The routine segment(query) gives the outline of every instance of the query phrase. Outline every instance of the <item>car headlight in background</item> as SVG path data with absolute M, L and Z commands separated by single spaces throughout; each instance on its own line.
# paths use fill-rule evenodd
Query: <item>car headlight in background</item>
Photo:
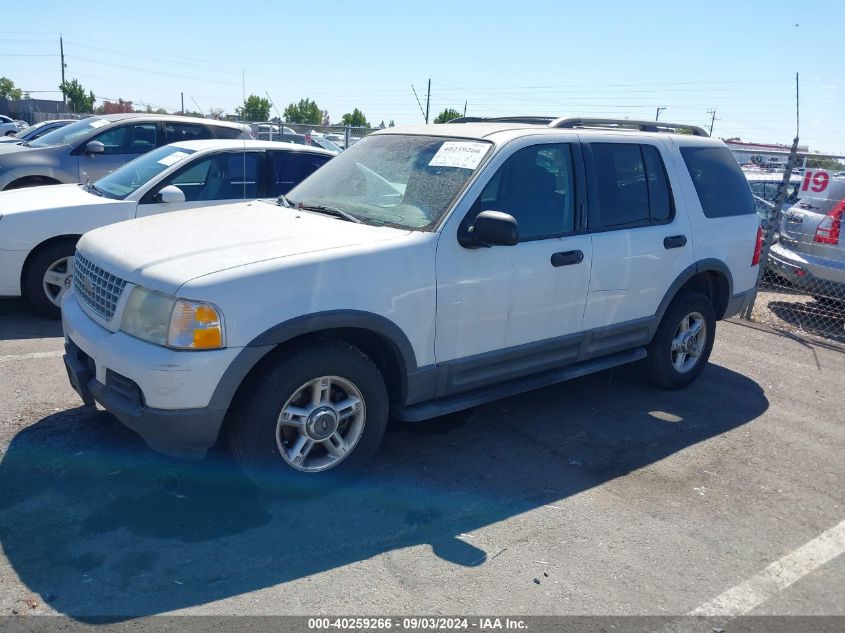
M 149 342 L 177 349 L 218 349 L 224 347 L 223 316 L 217 307 L 204 302 L 180 299 L 156 291 L 152 291 L 135 286 L 126 305 L 120 329 L 128 334 Z

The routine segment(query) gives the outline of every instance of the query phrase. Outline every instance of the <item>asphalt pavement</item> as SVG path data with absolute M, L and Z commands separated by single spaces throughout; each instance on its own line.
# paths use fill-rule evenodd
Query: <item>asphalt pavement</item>
M 679 615 L 696 612 L 845 615 L 845 393 L 842 383 L 845 355 L 840 349 L 732 321 L 720 323 L 710 365 L 692 387 L 671 393 L 647 386 L 637 365 L 618 368 L 414 426 L 394 422 L 367 476 L 319 495 L 268 495 L 257 491 L 235 471 L 222 452 L 203 462 L 183 463 L 155 454 L 106 412 L 86 410 L 68 384 L 61 359 L 62 341 L 60 324 L 34 317 L 20 301 L 0 301 L 0 614 L 66 614 L 83 621 L 92 617 L 161 614 L 524 614 Z

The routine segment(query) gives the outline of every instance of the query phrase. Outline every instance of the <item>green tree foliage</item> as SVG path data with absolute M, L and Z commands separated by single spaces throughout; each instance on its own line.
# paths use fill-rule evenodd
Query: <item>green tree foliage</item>
M 436 124 L 442 123 L 446 123 L 451 120 L 463 116 L 460 112 L 456 110 L 451 108 L 447 108 L 437 115 L 433 122 Z
M 59 87 L 62 92 L 65 96 L 73 112 L 80 113 L 88 113 L 93 111 L 94 103 L 96 98 L 92 90 L 86 95 L 83 87 L 76 78 L 69 82 L 65 81 Z
M 314 101 L 307 98 L 300 100 L 298 104 L 294 103 L 289 104 L 285 109 L 283 113 L 285 122 L 292 123 L 319 125 L 323 124 L 323 113 Z
M 21 99 L 22 95 L 21 89 L 17 88 L 12 80 L 6 77 L 0 77 L 0 99 L 13 100 L 17 100 Z
M 807 169 L 822 169 L 837 172 L 845 169 L 845 165 L 841 162 L 835 159 L 829 158 L 816 158 L 808 157 L 806 165 Z
M 236 109 L 237 114 L 245 120 L 250 121 L 264 121 L 268 120 L 270 112 L 270 103 L 268 99 L 251 94 L 244 103 L 244 106 Z
M 343 115 L 341 121 L 343 125 L 347 125 L 355 127 L 370 127 L 370 125 L 367 121 L 365 115 L 357 108 L 355 108 L 352 113 L 347 113 Z

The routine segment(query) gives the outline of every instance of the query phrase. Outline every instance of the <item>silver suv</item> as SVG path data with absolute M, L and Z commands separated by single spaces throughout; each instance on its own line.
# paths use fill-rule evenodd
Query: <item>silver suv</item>
M 817 172 L 824 175 L 813 180 L 807 190 L 801 192 L 797 203 L 783 214 L 778 241 L 770 249 L 768 265 L 778 274 L 815 297 L 837 301 L 845 301 L 845 249 L 841 235 L 842 219 L 845 212 L 845 177 L 830 177 L 826 172 Z
M 228 122 L 187 117 L 131 113 L 90 117 L 62 127 L 27 143 L 0 146 L 0 191 L 39 185 L 95 181 L 135 158 L 157 147 L 175 142 L 188 140 L 252 138 L 249 126 Z

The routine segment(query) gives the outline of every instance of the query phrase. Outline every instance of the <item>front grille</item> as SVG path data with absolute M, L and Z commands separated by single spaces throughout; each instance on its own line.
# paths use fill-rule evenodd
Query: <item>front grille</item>
M 107 321 L 113 318 L 116 307 L 126 283 L 126 281 L 106 271 L 88 260 L 77 251 L 74 260 L 73 280 L 75 292 L 90 308 Z

